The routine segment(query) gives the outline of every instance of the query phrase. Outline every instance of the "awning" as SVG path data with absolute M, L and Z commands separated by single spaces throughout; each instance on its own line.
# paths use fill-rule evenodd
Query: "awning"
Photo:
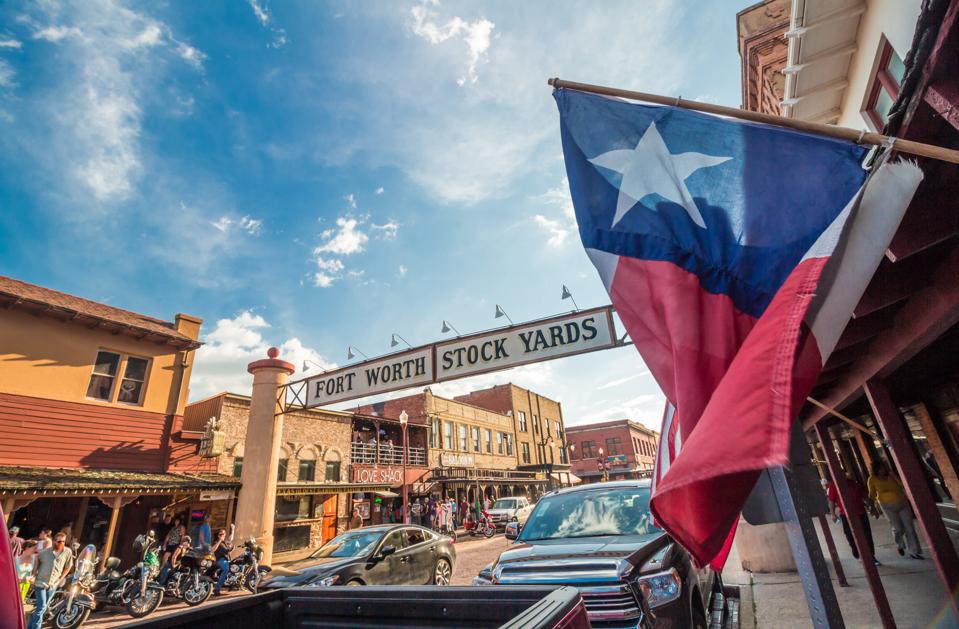
M 397 498 L 401 495 L 391 491 L 385 490 L 378 490 L 373 492 L 375 494 L 381 497 L 388 498 Z
M 557 473 L 551 473 L 552 478 L 558 482 L 567 482 L 573 485 L 582 483 L 582 479 L 576 475 L 571 472 Z
M 277 496 L 305 495 L 330 494 L 339 493 L 359 493 L 389 491 L 391 485 L 384 483 L 358 483 L 336 482 L 279 482 L 277 486 Z
M 236 490 L 241 486 L 238 478 L 217 474 L 203 474 L 128 472 L 109 470 L 36 467 L 0 466 L 0 494 L 12 496 L 155 495 L 178 494 L 217 490 Z
M 418 495 L 426 495 L 432 492 L 435 487 L 437 486 L 437 482 L 426 482 L 424 483 L 413 483 L 411 490 L 411 494 L 415 496 Z

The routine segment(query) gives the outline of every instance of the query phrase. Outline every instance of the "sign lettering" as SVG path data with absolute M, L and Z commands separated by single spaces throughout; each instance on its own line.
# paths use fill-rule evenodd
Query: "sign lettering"
M 433 381 L 432 347 L 426 347 L 395 355 L 324 373 L 307 380 L 306 393 L 308 407 L 325 405 L 337 402 L 415 386 L 429 384 Z

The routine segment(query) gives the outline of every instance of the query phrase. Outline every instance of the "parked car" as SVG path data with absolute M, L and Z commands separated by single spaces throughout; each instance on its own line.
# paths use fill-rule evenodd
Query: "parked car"
M 391 524 L 353 530 L 337 536 L 315 551 L 306 559 L 274 569 L 272 576 L 263 582 L 260 589 L 273 589 L 294 586 L 375 585 L 448 585 L 455 565 L 456 551 L 450 538 L 416 525 Z
M 593 628 L 645 627 L 705 629 L 713 593 L 722 593 L 721 577 L 710 569 L 696 569 L 688 553 L 653 523 L 649 512 L 650 482 L 646 480 L 629 480 L 594 484 L 552 492 L 540 500 L 525 525 L 520 526 L 517 540 L 473 580 L 475 585 L 563 584 L 577 586 L 583 595 Z
M 497 499 L 488 511 L 491 520 L 497 528 L 503 528 L 508 522 L 525 522 L 532 511 L 532 506 L 525 496 L 511 496 Z

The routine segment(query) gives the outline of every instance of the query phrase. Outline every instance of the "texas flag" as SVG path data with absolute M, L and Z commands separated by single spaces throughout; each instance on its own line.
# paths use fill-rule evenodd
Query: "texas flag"
M 885 252 L 922 175 L 917 166 L 907 163 L 882 165 L 869 172 L 862 165 L 867 150 L 854 143 L 669 107 L 649 106 L 561 88 L 554 93 L 561 116 L 561 132 L 570 189 L 582 241 L 622 321 L 668 401 L 657 459 L 651 509 L 657 521 L 702 564 L 722 568 L 739 514 L 762 469 L 787 464 L 790 427 Z

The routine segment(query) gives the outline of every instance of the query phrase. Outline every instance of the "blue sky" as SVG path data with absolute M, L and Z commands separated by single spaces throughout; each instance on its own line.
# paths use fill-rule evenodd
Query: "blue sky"
M 0 8 L 0 273 L 166 319 L 184 311 L 206 320 L 190 394 L 193 400 L 224 389 L 247 392 L 246 364 L 277 344 L 290 359 L 342 365 L 349 343 L 371 356 L 387 353 L 393 331 L 415 344 L 438 340 L 443 318 L 464 333 L 494 327 L 493 306 L 499 302 L 515 322 L 569 310 L 560 299 L 561 285 L 568 285 L 582 308 L 609 301 L 578 240 L 564 176 L 557 115 L 546 79 L 553 76 L 739 106 L 741 100 L 734 14 L 750 3 L 744 0 L 590 2 L 280 2 L 250 1 L 130 3 L 86 0 L 78 2 L 4 2 Z M 627 416 L 657 427 L 663 400 L 635 350 L 624 348 L 441 385 L 433 390 L 447 395 L 510 380 L 562 401 L 567 424 Z

